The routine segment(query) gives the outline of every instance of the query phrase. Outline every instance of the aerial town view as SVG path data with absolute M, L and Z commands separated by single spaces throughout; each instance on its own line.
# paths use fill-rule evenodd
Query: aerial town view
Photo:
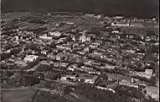
M 147 19 L 143 18 L 119 16 L 107 16 L 103 14 L 75 12 L 77 13 L 67 12 L 8 12 L 6 13 L 2 13 L 1 18 L 1 32 L 0 41 L 1 45 L 0 56 L 0 102 L 158 102 L 159 100 L 159 31 L 158 18 L 151 18 Z

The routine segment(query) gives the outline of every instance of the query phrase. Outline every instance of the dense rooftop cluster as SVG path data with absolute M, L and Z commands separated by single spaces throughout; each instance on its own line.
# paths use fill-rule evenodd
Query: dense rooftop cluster
M 49 13 L 45 15 L 23 16 L 7 19 L 8 15 L 5 16 L 2 22 L 1 45 L 1 50 L 0 54 L 1 58 L 0 65 L 1 72 L 0 77 L 2 81 L 0 85 L 4 88 L 12 88 L 26 86 L 24 87 L 35 86 L 42 90 L 42 86 L 44 90 L 52 94 L 64 95 L 66 91 L 72 92 L 72 95 L 83 93 L 84 94 L 86 87 L 90 87 L 92 90 L 106 92 L 109 94 L 117 96 L 124 92 L 128 98 L 134 102 L 147 102 L 146 100 L 158 99 L 157 88 L 158 90 L 159 54 L 158 50 L 159 48 L 159 38 L 158 33 L 156 30 L 157 22 L 153 19 L 131 19 L 120 17 L 104 17 L 101 15 L 96 16 L 91 14 L 81 15 L 53 15 Z M 80 89 L 85 90 L 82 93 Z M 115 102 L 119 101 L 114 100 Z

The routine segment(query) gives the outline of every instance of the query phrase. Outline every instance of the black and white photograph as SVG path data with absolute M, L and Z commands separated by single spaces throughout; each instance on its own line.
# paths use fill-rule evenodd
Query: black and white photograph
M 1 24 L 0 31 L 0 102 L 159 102 L 159 0 L 0 0 L 0 20 Z

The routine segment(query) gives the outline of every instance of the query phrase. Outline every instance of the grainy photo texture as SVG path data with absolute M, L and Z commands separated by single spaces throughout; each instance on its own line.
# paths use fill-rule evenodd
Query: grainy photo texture
M 1 21 L 0 42 L 0 102 L 159 102 L 159 12 L 159 0 L 0 0 L 1 6 L 0 23 Z

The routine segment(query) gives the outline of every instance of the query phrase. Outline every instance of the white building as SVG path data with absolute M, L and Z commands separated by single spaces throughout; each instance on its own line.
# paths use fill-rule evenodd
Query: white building
M 101 90 L 110 91 L 114 93 L 116 92 L 116 91 L 110 88 L 103 87 L 99 86 L 96 86 L 96 88 Z
M 84 83 L 93 84 L 94 84 L 96 80 L 98 77 L 96 76 L 92 77 L 84 77 Z
M 111 26 L 116 27 L 129 27 L 131 25 L 128 23 L 111 23 Z
M 116 68 L 116 66 L 108 65 L 110 64 L 105 64 L 105 68 L 112 70 Z
M 152 97 L 154 99 L 158 101 L 159 97 L 159 88 L 158 87 L 148 86 L 146 88 L 147 95 Z
M 76 81 L 77 80 L 75 76 L 67 75 L 60 78 L 62 79 L 59 80 L 64 81 L 68 81 L 66 80 L 70 79 L 74 81 Z
M 153 73 L 153 70 L 151 69 L 146 69 L 145 72 L 146 75 L 150 77 L 152 77 Z
M 60 37 L 62 35 L 61 32 L 55 31 L 57 32 L 49 32 L 50 35 L 56 37 Z
M 28 55 L 24 58 L 24 62 L 26 62 L 26 63 L 35 61 L 38 57 L 39 56 L 33 55 Z
M 115 31 L 112 31 L 112 33 L 119 34 L 121 32 L 117 30 L 113 30 Z
M 118 20 L 125 18 L 122 16 L 116 16 L 112 18 L 116 19 L 120 19 Z
M 138 88 L 138 85 L 136 84 L 134 84 L 126 80 L 123 80 L 118 83 L 121 85 L 128 86 L 129 87 Z
M 147 79 L 151 79 L 151 78 L 153 74 L 153 70 L 151 69 L 146 69 L 145 72 L 135 72 L 135 76 L 136 75 L 140 77 L 143 77 Z
M 90 39 L 92 38 L 88 37 L 84 34 L 81 35 L 83 36 L 80 36 L 79 40 L 83 43 L 84 42 L 92 40 Z
M 50 37 L 45 34 L 41 36 L 39 36 L 40 39 L 45 40 L 52 40 L 52 37 Z
M 94 84 L 94 81 L 91 79 L 85 79 L 84 83 L 85 81 L 85 83 Z

